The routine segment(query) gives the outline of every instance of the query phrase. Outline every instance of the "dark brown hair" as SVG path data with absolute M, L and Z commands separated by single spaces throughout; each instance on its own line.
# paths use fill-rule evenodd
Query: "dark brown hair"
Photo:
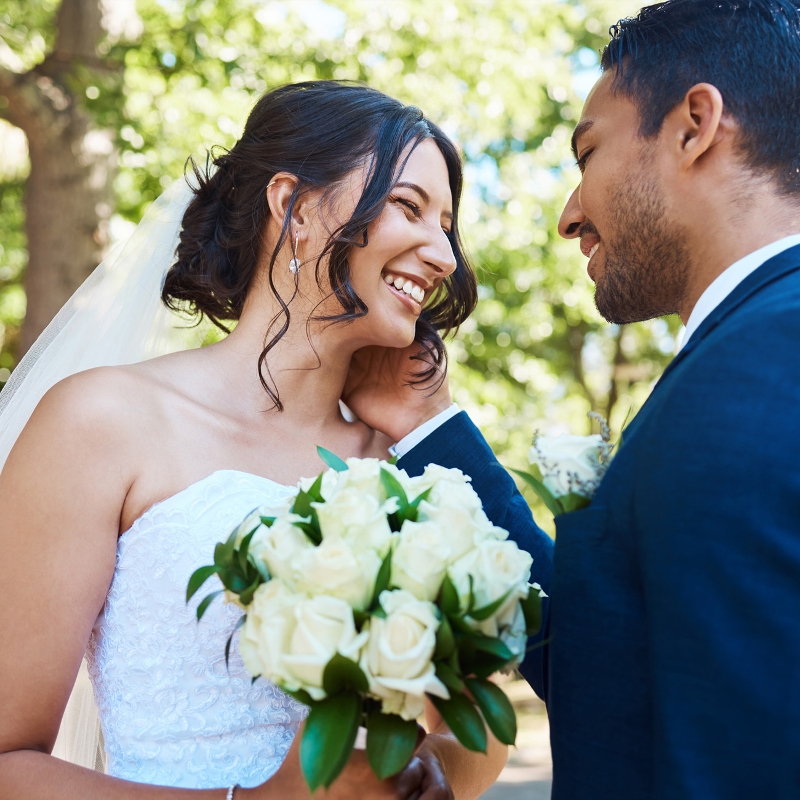
M 406 106 L 376 90 L 360 84 L 331 81 L 313 81 L 282 86 L 263 95 L 249 115 L 242 138 L 228 151 L 207 157 L 205 170 L 190 162 L 198 186 L 185 214 L 175 263 L 167 274 L 161 298 L 170 309 L 185 311 L 201 319 L 203 315 L 227 333 L 227 322 L 239 318 L 259 263 L 269 211 L 265 188 L 277 172 L 288 172 L 298 177 L 276 247 L 269 260 L 269 284 L 282 308 L 269 330 L 280 321 L 280 328 L 266 343 L 257 363 L 260 381 L 278 409 L 283 408 L 277 393 L 264 376 L 267 355 L 288 329 L 291 315 L 289 305 L 278 293 L 272 276 L 277 255 L 288 235 L 292 211 L 302 192 L 332 188 L 360 165 L 368 165 L 366 184 L 351 218 L 332 233 L 316 264 L 315 277 L 320 286 L 320 261 L 328 255 L 327 279 L 342 308 L 342 314 L 315 318 L 343 324 L 368 314 L 368 308 L 351 286 L 348 259 L 351 248 L 367 246 L 369 225 L 380 215 L 400 172 L 400 159 L 407 147 L 432 138 L 446 161 L 453 204 L 453 223 L 449 236 L 457 266 L 422 312 L 416 324 L 416 341 L 422 345 L 421 367 L 413 383 L 430 387 L 447 358 L 442 338 L 459 326 L 473 310 L 477 301 L 476 278 L 464 254 L 458 227 L 458 209 L 462 186 L 461 158 L 451 140 L 416 107 Z

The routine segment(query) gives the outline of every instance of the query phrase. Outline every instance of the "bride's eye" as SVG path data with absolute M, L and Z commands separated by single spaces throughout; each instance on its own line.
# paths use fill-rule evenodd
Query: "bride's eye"
M 394 197 L 392 200 L 410 210 L 415 218 L 419 218 L 421 215 L 421 211 L 420 207 L 411 201 L 404 198 L 398 197 Z

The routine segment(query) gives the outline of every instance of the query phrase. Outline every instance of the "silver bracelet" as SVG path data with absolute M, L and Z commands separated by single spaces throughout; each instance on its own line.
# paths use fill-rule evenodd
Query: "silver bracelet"
M 226 796 L 226 800 L 233 800 L 235 790 L 240 787 L 238 783 L 233 785 L 228 788 Z

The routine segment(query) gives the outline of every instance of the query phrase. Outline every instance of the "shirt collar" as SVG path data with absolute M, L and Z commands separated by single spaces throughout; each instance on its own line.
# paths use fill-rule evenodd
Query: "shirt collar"
M 736 262 L 722 272 L 707 288 L 699 298 L 689 317 L 678 351 L 684 347 L 692 335 L 708 316 L 740 283 L 765 262 L 789 248 L 800 244 L 800 234 L 795 234 L 778 240 L 751 253 Z

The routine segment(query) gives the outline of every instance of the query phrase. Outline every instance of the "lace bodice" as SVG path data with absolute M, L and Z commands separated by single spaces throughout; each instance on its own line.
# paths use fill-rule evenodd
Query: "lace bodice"
M 100 712 L 110 775 L 138 782 L 190 788 L 224 787 L 237 782 L 247 787 L 261 783 L 276 771 L 287 752 L 306 709 L 264 679 L 252 683 L 233 644 L 228 668 L 225 667 L 224 644 L 242 612 L 216 598 L 199 624 L 195 613 L 198 602 L 210 591 L 221 586 L 214 576 L 187 606 L 185 596 L 188 578 L 196 568 L 212 561 L 214 543 L 221 540 L 256 506 L 285 497 L 291 490 L 259 476 L 230 470 L 218 471 L 149 509 L 119 540 L 115 572 L 103 610 L 94 627 L 88 651 L 89 672 Z

